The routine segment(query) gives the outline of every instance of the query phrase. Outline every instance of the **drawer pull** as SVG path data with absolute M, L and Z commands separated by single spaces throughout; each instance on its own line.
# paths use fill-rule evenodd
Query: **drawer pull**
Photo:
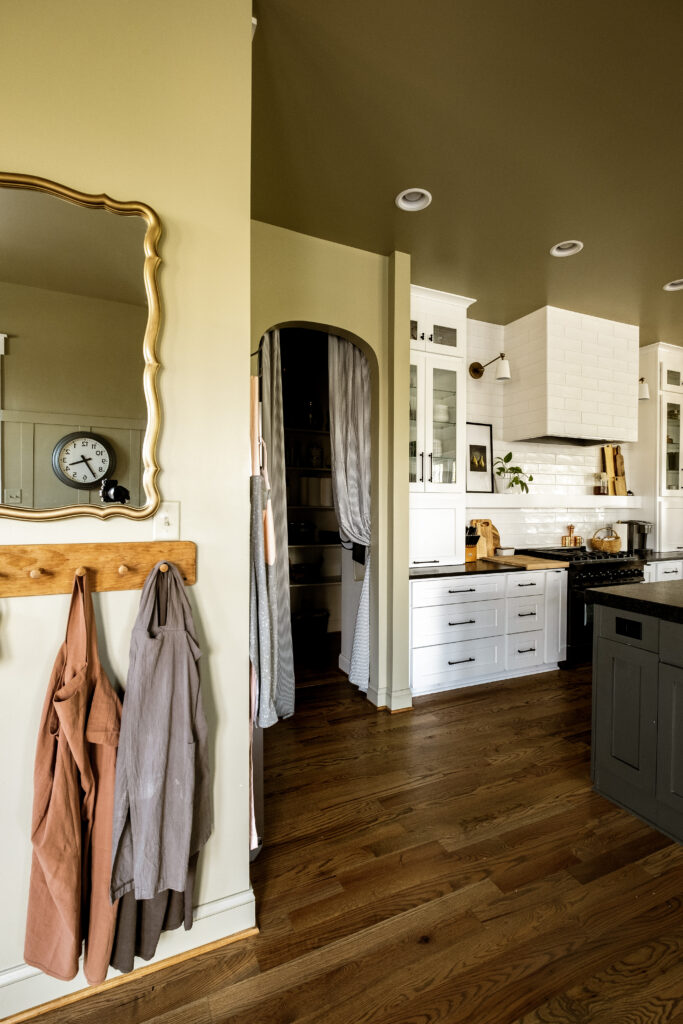
M 534 611 L 526 613 L 518 613 L 518 617 L 534 617 L 538 614 Z
M 532 648 L 522 649 L 518 649 L 517 652 L 519 654 L 535 652 L 536 648 L 534 647 L 530 647 Z
M 453 622 L 449 621 L 448 626 L 458 626 L 468 624 L 475 624 L 477 620 L 471 619 L 469 620 L 465 620 L 457 622 Z
M 517 586 L 520 587 L 532 587 L 537 585 L 537 583 L 535 582 L 529 582 L 531 583 L 524 584 L 518 583 Z
M 450 594 L 476 592 L 476 588 L 470 587 L 471 588 L 449 589 L 448 592 Z
M 433 559 L 429 560 L 414 560 L 413 563 L 414 565 L 425 564 L 437 564 L 439 560 L 437 559 Z
M 662 574 L 673 574 L 678 575 L 679 570 L 664 570 L 663 569 Z
M 471 657 L 455 661 L 447 661 L 450 666 L 454 665 L 471 662 L 475 662 L 477 658 Z

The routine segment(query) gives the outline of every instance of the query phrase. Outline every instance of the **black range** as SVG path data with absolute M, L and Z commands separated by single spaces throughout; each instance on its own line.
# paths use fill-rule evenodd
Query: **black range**
M 554 559 L 568 563 L 567 628 L 567 665 L 590 664 L 592 656 L 593 607 L 586 597 L 586 591 L 591 588 L 640 583 L 644 581 L 643 563 L 637 556 L 624 552 L 610 553 L 599 551 L 589 551 L 584 547 L 561 547 L 517 550 L 522 554 Z

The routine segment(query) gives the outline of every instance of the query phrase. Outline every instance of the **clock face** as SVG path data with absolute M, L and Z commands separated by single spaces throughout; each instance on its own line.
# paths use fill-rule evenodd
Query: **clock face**
M 63 483 L 79 489 L 87 489 L 99 486 L 102 480 L 113 473 L 115 466 L 115 456 L 110 444 L 98 435 L 82 432 L 75 432 L 64 437 L 58 442 L 53 451 L 52 463 L 54 472 Z

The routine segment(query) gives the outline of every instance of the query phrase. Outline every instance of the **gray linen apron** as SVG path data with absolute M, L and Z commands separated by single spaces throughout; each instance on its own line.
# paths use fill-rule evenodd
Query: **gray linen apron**
M 148 900 L 169 889 L 183 894 L 187 887 L 190 859 L 206 842 L 212 830 L 212 810 L 206 721 L 200 696 L 198 662 L 200 652 L 181 574 L 170 562 L 168 572 L 161 574 L 159 561 L 145 583 L 131 641 L 129 672 L 123 708 L 116 774 L 112 852 L 111 900 L 133 891 L 137 900 Z

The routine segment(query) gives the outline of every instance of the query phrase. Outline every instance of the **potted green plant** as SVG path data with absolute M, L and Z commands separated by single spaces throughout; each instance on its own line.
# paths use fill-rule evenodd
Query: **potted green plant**
M 512 452 L 508 452 L 505 456 L 497 456 L 494 460 L 494 470 L 498 479 L 498 488 L 500 491 L 503 480 L 508 480 L 504 489 L 509 489 L 517 487 L 523 492 L 528 493 L 529 491 L 528 483 L 533 481 L 533 475 L 527 474 L 521 467 L 510 465 L 512 458 Z

